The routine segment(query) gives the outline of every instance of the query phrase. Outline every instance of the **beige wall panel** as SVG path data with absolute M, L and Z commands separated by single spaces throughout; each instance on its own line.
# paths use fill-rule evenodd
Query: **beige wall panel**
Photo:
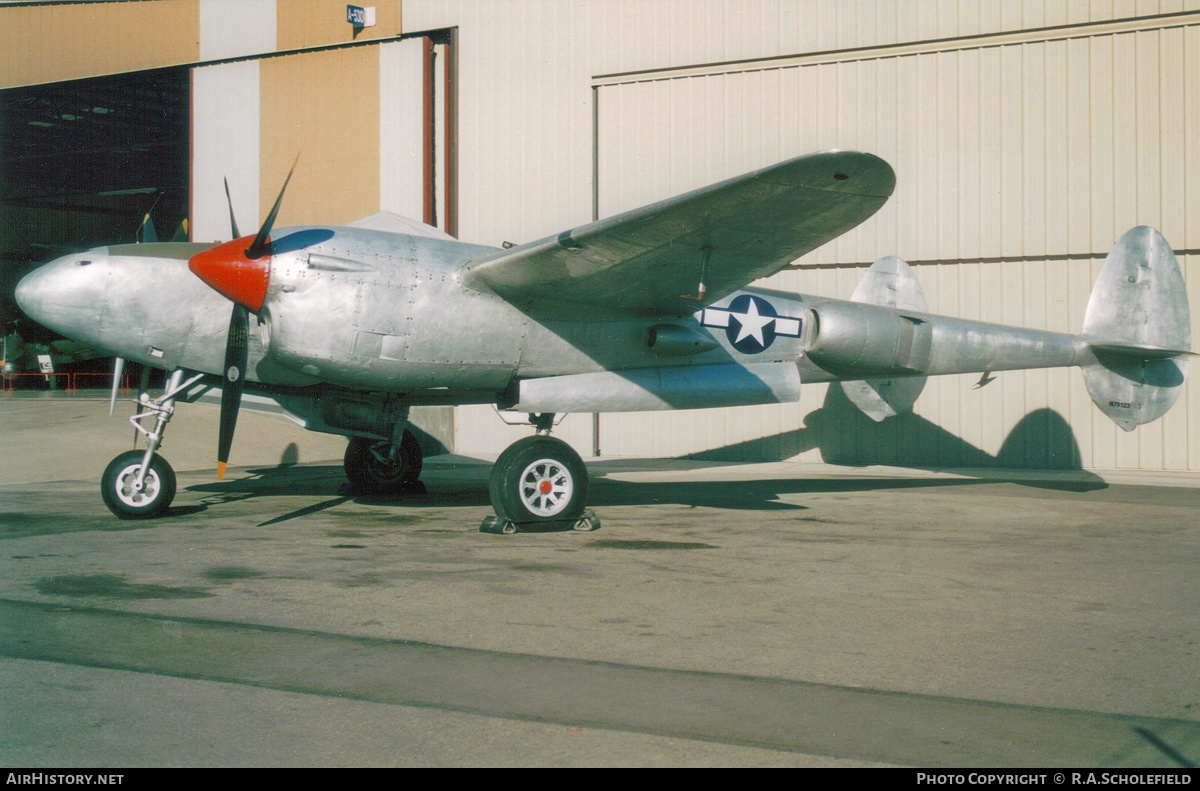
M 229 218 L 229 203 L 233 207 L 240 233 L 254 233 L 261 224 L 259 171 L 260 157 L 260 60 L 244 60 L 196 68 L 192 70 L 191 211 L 191 240 L 196 241 L 224 241 L 233 237 Z M 237 118 L 237 124 L 229 124 L 229 118 Z M 228 198 L 224 190 L 227 183 L 229 192 Z
M 200 0 L 200 15 L 199 20 L 200 42 L 199 59 L 209 61 L 258 55 L 275 52 L 277 48 L 276 29 L 277 0 Z
M 141 2 L 62 4 L 31 6 L 0 7 L 0 88 L 76 79 L 195 62 L 199 55 L 199 12 L 197 0 L 148 0 Z
M 1200 249 L 1200 199 L 1200 68 L 1184 69 L 1184 105 L 1183 132 L 1185 158 L 1182 169 L 1184 181 L 1183 203 L 1185 220 L 1183 246 L 1189 249 Z M 1188 28 L 1184 31 L 1184 62 L 1193 63 L 1200 61 L 1200 26 Z
M 1091 239 L 1093 247 L 1098 250 L 1109 240 L 1116 238 L 1115 212 L 1116 177 L 1114 169 L 1115 129 L 1113 109 L 1116 98 L 1114 87 L 1114 38 L 1110 36 L 1091 39 L 1090 66 L 1090 154 Z
M 528 241 L 589 220 L 591 213 L 591 77 L 624 71 L 831 50 L 848 44 L 886 45 L 917 40 L 920 26 L 946 26 L 962 36 L 1018 29 L 1039 15 L 1025 13 L 1021 3 L 968 0 L 955 4 L 924 0 L 901 7 L 892 0 L 801 0 L 793 3 L 776 0 L 603 0 L 574 5 L 554 0 L 407 0 L 404 6 L 405 29 L 412 31 L 459 25 L 462 48 L 460 67 L 462 93 L 460 155 L 464 173 L 460 196 L 460 232 L 473 242 Z M 800 136 L 808 149 L 842 144 L 824 106 L 799 107 L 798 125 L 781 125 L 781 142 Z M 1102 22 L 1115 17 L 1111 4 L 1087 4 L 1087 22 Z M 886 125 L 880 115 L 880 136 L 909 132 Z M 896 92 L 879 87 L 877 100 L 895 102 Z M 981 61 L 998 55 L 997 50 L 980 50 Z M 981 67 L 982 79 L 1000 72 Z M 981 84 L 981 97 L 997 96 Z M 1001 172 L 996 160 L 981 160 L 990 166 Z M 852 102 L 862 115 L 871 109 Z M 827 95 L 838 98 L 836 84 Z M 876 71 L 878 80 L 892 76 Z M 996 128 L 984 125 L 983 135 Z M 708 112 L 722 112 L 716 104 Z
M 1042 199 L 1045 211 L 1044 252 L 1048 255 L 1063 255 L 1069 251 L 1068 157 L 1069 113 L 1071 108 L 1067 91 L 1068 57 L 1068 41 L 1056 41 L 1045 44 L 1043 125 L 1045 129 L 1044 168 Z
M 377 47 L 356 47 L 267 58 L 260 64 L 260 213 L 266 217 L 297 153 L 301 156 L 276 224 L 340 224 L 379 211 L 380 148 L 379 55 Z
M 1186 181 L 1188 152 L 1186 146 L 1186 132 L 1187 98 L 1184 85 L 1187 75 L 1184 70 L 1171 68 L 1169 64 L 1185 62 L 1184 29 L 1161 31 L 1160 36 L 1161 61 L 1164 66 L 1159 85 L 1160 137 L 1162 144 L 1159 153 L 1160 216 L 1161 230 L 1168 239 L 1178 240 L 1179 246 L 1184 247 L 1187 237 L 1188 216 L 1185 210 L 1187 186 Z
M 424 176 L 423 135 L 424 63 L 424 38 L 413 38 L 380 44 L 380 153 L 381 159 L 380 208 L 409 218 L 422 219 L 424 206 Z
M 1065 69 L 1065 99 L 1066 117 L 1064 121 L 1066 148 L 1063 164 L 1066 170 L 1066 183 L 1054 199 L 1065 204 L 1067 216 L 1065 250 L 1093 250 L 1090 225 L 1091 203 L 1091 182 L 1090 173 L 1091 149 L 1090 120 L 1091 44 L 1087 39 L 1067 41 L 1067 59 Z
M 402 33 L 401 0 L 372 0 L 354 5 L 373 6 L 376 11 L 376 25 L 357 30 L 346 21 L 346 2 L 342 0 L 279 0 L 276 13 L 277 45 L 281 51 L 398 36 Z

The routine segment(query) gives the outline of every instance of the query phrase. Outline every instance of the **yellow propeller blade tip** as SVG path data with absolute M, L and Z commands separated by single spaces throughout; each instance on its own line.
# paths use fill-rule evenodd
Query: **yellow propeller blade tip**
M 217 474 L 218 480 L 223 480 L 226 471 L 227 463 L 218 461 L 217 464 Z

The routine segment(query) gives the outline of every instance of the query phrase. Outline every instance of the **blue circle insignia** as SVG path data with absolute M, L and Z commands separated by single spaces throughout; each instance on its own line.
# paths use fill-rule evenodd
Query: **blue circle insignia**
M 755 354 L 766 350 L 774 341 L 776 336 L 775 319 L 778 314 L 769 302 L 762 298 L 747 294 L 741 294 L 730 302 L 728 308 L 731 320 L 726 330 L 728 340 L 737 351 L 746 354 Z

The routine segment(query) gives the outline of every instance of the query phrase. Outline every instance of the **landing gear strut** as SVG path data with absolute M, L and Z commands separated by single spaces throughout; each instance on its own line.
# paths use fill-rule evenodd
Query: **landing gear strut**
M 145 450 L 133 450 L 120 454 L 109 463 L 101 478 L 101 494 L 103 500 L 112 513 L 123 519 L 144 519 L 157 517 L 166 512 L 176 492 L 176 479 L 172 467 L 155 451 L 161 446 L 167 424 L 173 415 L 176 396 L 201 378 L 200 373 L 183 383 L 184 370 L 176 369 L 170 376 L 165 390 L 159 398 L 152 400 L 143 392 L 138 401 L 139 411 L 129 419 L 137 431 L 145 437 L 147 445 Z M 154 429 L 147 429 L 140 421 L 151 417 L 155 418 Z
M 510 534 L 526 529 L 563 527 L 570 526 L 579 531 L 591 531 L 600 528 L 599 519 L 591 512 L 585 510 L 588 481 L 587 470 L 580 456 L 570 445 L 549 435 L 553 415 L 530 415 L 538 433 L 510 445 L 495 462 L 490 477 L 489 494 L 496 516 L 486 518 L 479 529 L 484 532 Z

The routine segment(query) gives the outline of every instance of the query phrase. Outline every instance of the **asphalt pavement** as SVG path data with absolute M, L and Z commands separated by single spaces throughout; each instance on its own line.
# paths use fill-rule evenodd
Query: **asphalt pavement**
M 271 419 L 245 416 L 238 433 L 248 455 L 219 483 L 210 460 L 217 409 L 195 405 L 162 451 L 179 472 L 179 492 L 166 518 L 142 522 L 117 520 L 99 500 L 98 472 L 133 439 L 103 400 L 0 398 L 0 435 L 8 440 L 0 471 L 0 757 L 11 766 L 1182 766 L 1200 762 L 1200 608 L 1200 480 L 1189 474 L 908 470 L 791 463 L 737 464 L 679 460 L 600 459 L 588 462 L 601 530 L 486 535 L 488 460 L 443 456 L 426 460 L 426 493 L 380 499 L 348 491 L 339 461 L 344 444 Z

